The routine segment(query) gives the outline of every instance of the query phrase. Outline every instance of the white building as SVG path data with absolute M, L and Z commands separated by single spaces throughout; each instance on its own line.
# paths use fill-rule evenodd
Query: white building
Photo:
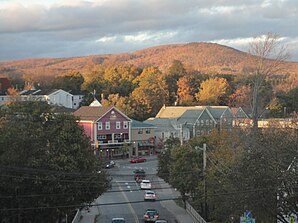
M 68 92 L 61 89 L 57 89 L 45 90 L 37 89 L 39 90 L 27 90 L 21 91 L 19 96 L 6 96 L 5 101 L 5 102 L 14 101 L 45 101 L 49 103 L 47 104 L 61 106 L 72 109 L 76 109 L 80 107 L 79 106 L 83 99 L 83 95 L 82 93 L 78 93 Z

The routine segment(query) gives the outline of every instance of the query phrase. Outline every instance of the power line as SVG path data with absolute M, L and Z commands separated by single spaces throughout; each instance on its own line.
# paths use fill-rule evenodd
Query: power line
M 100 204 L 89 204 L 71 205 L 51 206 L 46 206 L 40 207 L 42 206 L 36 207 L 18 208 L 14 208 L 0 209 L 0 211 L 8 211 L 27 210 L 33 210 L 44 209 L 63 208 L 82 208 L 88 206 L 88 207 L 101 206 L 117 205 L 132 204 L 137 203 L 141 203 L 145 202 L 144 200 L 141 200 L 137 201 L 119 202 L 115 202 Z M 237 190 L 229 192 L 223 193 L 208 194 L 209 197 L 220 196 L 225 196 L 237 194 L 242 193 L 253 193 L 261 191 L 266 191 L 274 189 L 276 189 L 276 187 L 264 187 L 264 188 L 245 190 Z M 173 198 L 168 198 L 158 199 L 158 201 L 177 200 L 182 198 L 180 197 L 171 197 Z M 203 196 L 198 197 L 201 198 L 203 198 Z M 296 190 L 298 187 L 295 187 Z

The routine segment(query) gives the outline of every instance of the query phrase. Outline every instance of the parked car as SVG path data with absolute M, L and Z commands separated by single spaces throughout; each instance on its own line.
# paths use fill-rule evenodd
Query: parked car
M 157 210 L 153 209 L 147 209 L 145 213 L 144 214 L 144 222 L 156 222 L 157 219 L 158 221 L 159 215 L 158 213 Z
M 125 219 L 123 218 L 113 218 L 111 222 L 112 223 L 125 223 Z
M 156 195 L 154 191 L 148 190 L 150 191 L 145 191 L 144 198 L 145 201 L 149 200 L 154 201 L 156 200 Z
M 146 162 L 146 158 L 144 157 L 135 157 L 131 159 L 130 162 L 131 163 L 137 163 Z
M 168 223 L 168 221 L 163 219 L 158 219 L 160 220 L 155 221 L 155 223 Z
M 140 188 L 143 189 L 151 189 L 151 184 L 150 180 L 142 180 L 140 184 Z
M 108 161 L 105 166 L 106 169 L 113 168 L 115 166 L 115 162 L 113 161 Z
M 137 183 L 139 183 L 143 180 L 145 179 L 146 175 L 146 174 L 145 170 L 141 169 L 138 169 L 134 171 L 134 178 Z

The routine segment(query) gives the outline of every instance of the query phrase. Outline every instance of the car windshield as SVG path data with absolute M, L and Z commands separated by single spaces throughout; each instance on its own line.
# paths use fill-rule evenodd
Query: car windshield
M 150 181 L 148 180 L 143 180 L 142 183 L 150 183 Z

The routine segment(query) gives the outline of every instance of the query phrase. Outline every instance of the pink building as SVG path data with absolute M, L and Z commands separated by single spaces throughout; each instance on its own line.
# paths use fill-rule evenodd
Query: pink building
M 102 106 L 98 103 L 97 105 L 85 106 L 80 107 L 77 111 L 74 112 L 74 115 L 80 118 L 80 125 L 84 128 L 86 135 L 90 138 L 92 146 L 94 146 L 96 153 L 102 157 L 106 157 L 110 158 L 114 157 L 127 156 L 128 152 L 126 148 L 130 145 L 131 141 L 131 120 L 124 114 L 114 107 L 110 107 Z

